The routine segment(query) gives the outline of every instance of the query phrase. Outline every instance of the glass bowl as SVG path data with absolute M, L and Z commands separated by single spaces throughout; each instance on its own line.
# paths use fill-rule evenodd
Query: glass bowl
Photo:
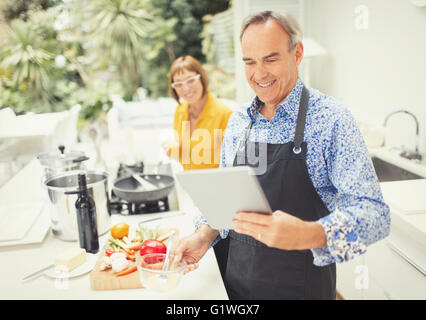
M 162 271 L 166 254 L 162 253 L 153 253 L 151 254 L 147 254 L 143 256 L 136 255 L 136 263 L 141 283 L 147 289 L 159 292 L 166 292 L 175 288 L 179 283 L 186 267 L 186 261 L 177 261 L 174 255 L 170 254 L 169 257 L 169 262 L 167 270 Z

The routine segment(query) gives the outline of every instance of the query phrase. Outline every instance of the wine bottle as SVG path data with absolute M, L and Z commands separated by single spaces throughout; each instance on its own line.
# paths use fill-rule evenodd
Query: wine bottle
M 99 244 L 97 227 L 96 212 L 96 208 L 95 204 L 93 200 L 90 196 L 87 187 L 86 174 L 78 174 L 78 182 L 79 186 L 78 197 L 75 203 L 75 205 L 77 212 L 77 219 L 79 238 L 80 247 L 85 249 L 88 253 L 97 253 L 99 250 Z

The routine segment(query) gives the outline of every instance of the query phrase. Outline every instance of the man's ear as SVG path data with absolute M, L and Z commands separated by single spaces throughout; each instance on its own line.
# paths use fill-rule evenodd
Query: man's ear
M 302 59 L 303 59 L 304 49 L 303 45 L 301 41 L 299 41 L 296 45 L 294 49 L 295 51 L 294 55 L 297 66 L 301 63 Z

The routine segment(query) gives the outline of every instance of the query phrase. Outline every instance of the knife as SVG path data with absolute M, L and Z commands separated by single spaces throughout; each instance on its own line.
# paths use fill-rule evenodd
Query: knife
M 24 281 L 35 276 L 40 274 L 44 271 L 54 267 L 54 264 L 51 264 L 47 266 L 23 278 L 22 281 Z

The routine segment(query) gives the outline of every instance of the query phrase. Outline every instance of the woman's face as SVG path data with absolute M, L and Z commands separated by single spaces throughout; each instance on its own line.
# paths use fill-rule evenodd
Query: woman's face
M 178 72 L 173 76 L 173 80 L 174 88 L 176 91 L 177 95 L 187 101 L 190 105 L 200 100 L 203 96 L 203 86 L 199 74 L 193 71 L 188 70 L 184 68 L 182 72 Z

